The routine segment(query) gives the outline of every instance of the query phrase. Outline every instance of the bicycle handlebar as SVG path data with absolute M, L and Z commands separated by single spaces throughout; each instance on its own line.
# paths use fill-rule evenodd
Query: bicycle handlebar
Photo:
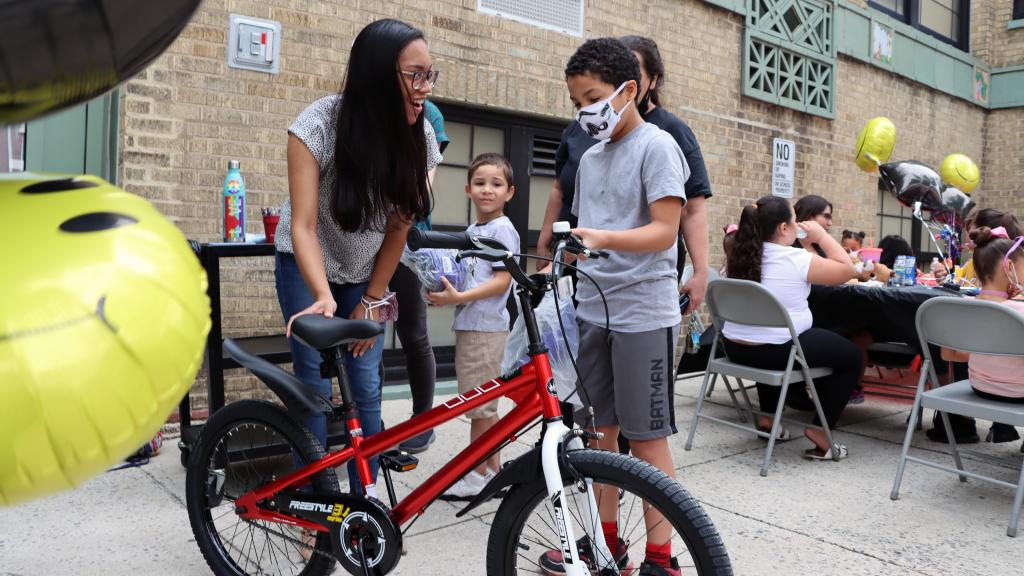
M 407 237 L 408 247 L 414 251 L 424 248 L 454 249 L 460 251 L 459 258 L 473 257 L 492 262 L 501 262 L 517 283 L 532 291 L 540 290 L 545 284 L 528 276 L 515 260 L 515 255 L 496 239 L 484 236 L 475 236 L 463 231 L 448 232 L 426 231 L 416 228 L 410 228 Z M 560 232 L 555 235 L 559 237 L 561 250 L 591 258 L 607 258 L 609 253 L 599 250 L 592 250 L 586 247 L 579 238 L 566 232 Z
M 415 251 L 421 248 L 440 248 L 460 250 L 471 250 L 477 247 L 472 243 L 472 237 L 466 232 L 452 232 L 426 231 L 416 228 L 410 228 L 407 237 L 407 243 L 410 249 Z

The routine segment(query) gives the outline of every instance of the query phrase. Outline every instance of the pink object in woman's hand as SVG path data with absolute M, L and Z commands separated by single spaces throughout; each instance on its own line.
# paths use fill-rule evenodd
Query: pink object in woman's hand
M 872 262 L 879 262 L 882 252 L 882 248 L 865 247 L 860 249 L 859 255 L 861 260 L 865 262 L 871 261 Z

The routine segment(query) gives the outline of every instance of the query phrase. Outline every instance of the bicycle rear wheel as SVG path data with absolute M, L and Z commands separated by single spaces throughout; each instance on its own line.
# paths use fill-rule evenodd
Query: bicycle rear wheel
M 617 558 L 621 575 L 636 576 L 643 560 L 649 532 L 644 518 L 649 507 L 658 511 L 671 526 L 671 549 L 684 574 L 725 576 L 733 574 L 729 558 L 716 528 L 704 511 L 685 489 L 660 470 L 638 459 L 611 452 L 592 450 L 569 451 L 565 457 L 584 480 L 592 480 L 595 498 L 604 490 L 619 491 L 618 523 L 619 535 L 626 543 L 628 559 Z M 487 555 L 488 574 L 493 576 L 558 573 L 542 571 L 540 557 L 549 551 L 561 549 L 556 516 L 542 479 L 515 487 L 504 500 L 496 514 L 489 537 Z M 564 516 L 572 522 L 576 536 L 587 548 L 600 528 L 599 519 L 590 519 L 588 494 L 579 490 L 573 478 L 566 477 Z M 594 574 L 597 568 L 591 564 Z
M 240 496 L 323 457 L 324 451 L 317 440 L 278 406 L 262 401 L 245 400 L 229 404 L 215 413 L 206 424 L 193 448 L 186 475 L 186 492 L 187 508 L 194 535 L 202 553 L 213 572 L 219 576 L 267 575 L 322 576 L 330 573 L 335 562 L 328 533 L 307 534 L 302 530 L 282 524 L 242 519 L 236 515 L 234 501 Z M 317 492 L 339 491 L 334 469 L 328 469 L 311 476 L 312 489 Z

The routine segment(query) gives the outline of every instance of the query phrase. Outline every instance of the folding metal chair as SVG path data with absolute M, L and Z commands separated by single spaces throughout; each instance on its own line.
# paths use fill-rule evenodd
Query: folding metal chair
M 967 379 L 940 387 L 928 343 L 971 353 L 1006 356 L 1024 356 L 1024 317 L 1008 307 L 990 302 L 949 297 L 928 299 L 917 311 L 916 324 L 924 360 L 913 407 L 903 445 L 891 496 L 896 501 L 907 460 L 937 469 L 957 474 L 963 483 L 969 477 L 1016 489 L 1007 532 L 1012 537 L 1016 535 L 1024 492 L 1024 465 L 1015 484 L 964 470 L 960 454 L 970 452 L 958 448 L 947 414 L 950 413 L 1018 426 L 1024 426 L 1024 404 L 993 401 L 982 398 L 973 392 Z M 908 455 L 915 423 L 924 408 L 930 408 L 940 412 L 952 452 L 955 468 L 939 463 Z M 935 387 L 925 392 L 925 384 L 930 378 Z
M 737 380 L 737 387 L 733 388 L 727 377 L 723 376 L 727 391 L 731 396 L 741 422 L 746 422 L 748 412 L 753 409 L 747 393 L 753 386 L 745 386 L 741 380 Z M 687 379 L 705 374 L 706 369 L 702 370 L 686 372 L 677 372 L 676 381 Z M 680 285 L 685 284 L 693 275 L 693 265 L 686 265 L 680 280 Z M 714 268 L 709 266 L 708 271 L 709 282 L 719 279 L 720 273 Z M 715 387 L 717 375 L 714 376 L 705 394 L 706 399 L 711 397 Z M 741 406 L 736 399 L 735 394 L 741 392 L 746 406 Z M 685 359 L 679 363 L 681 368 L 685 366 Z M 708 342 L 702 342 L 702 346 L 708 346 Z
M 703 418 L 768 438 L 768 444 L 760 475 L 766 476 L 775 442 L 781 432 L 782 414 L 790 383 L 806 383 L 812 401 L 830 445 L 835 445 L 812 380 L 832 374 L 831 368 L 811 368 L 808 364 L 788 312 L 773 294 L 761 284 L 745 280 L 719 279 L 709 283 L 706 300 L 711 317 L 718 334 L 713 345 L 711 356 L 697 401 L 696 413 L 691 423 L 685 449 L 690 451 L 699 420 Z M 721 344 L 724 322 L 763 327 L 787 328 L 791 334 L 792 344 L 785 370 L 771 370 L 747 366 L 731 361 L 726 354 L 718 358 L 716 353 Z M 704 414 L 703 403 L 713 378 L 719 375 L 781 387 L 780 400 L 774 414 L 750 409 L 754 426 L 746 426 Z M 771 415 L 774 419 L 770 433 L 758 431 L 754 415 Z M 741 409 L 727 379 L 725 387 L 730 388 L 730 396 L 737 410 Z

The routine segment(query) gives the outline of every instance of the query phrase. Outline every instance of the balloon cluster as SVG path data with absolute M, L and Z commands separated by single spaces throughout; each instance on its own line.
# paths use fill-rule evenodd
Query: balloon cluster
M 957 153 L 947 156 L 942 162 L 938 173 L 925 164 L 912 160 L 887 163 L 895 145 L 896 132 L 894 124 L 888 118 L 880 117 L 870 120 L 862 129 L 857 140 L 855 161 L 858 167 L 867 172 L 879 174 L 879 189 L 891 192 L 901 204 L 913 209 L 915 215 L 928 230 L 940 253 L 944 252 L 940 242 L 946 245 L 948 254 L 955 262 L 960 254 L 959 240 L 966 217 L 976 205 L 968 194 L 978 185 L 980 178 L 979 168 L 967 155 Z M 930 220 L 925 220 L 923 213 L 930 213 Z

